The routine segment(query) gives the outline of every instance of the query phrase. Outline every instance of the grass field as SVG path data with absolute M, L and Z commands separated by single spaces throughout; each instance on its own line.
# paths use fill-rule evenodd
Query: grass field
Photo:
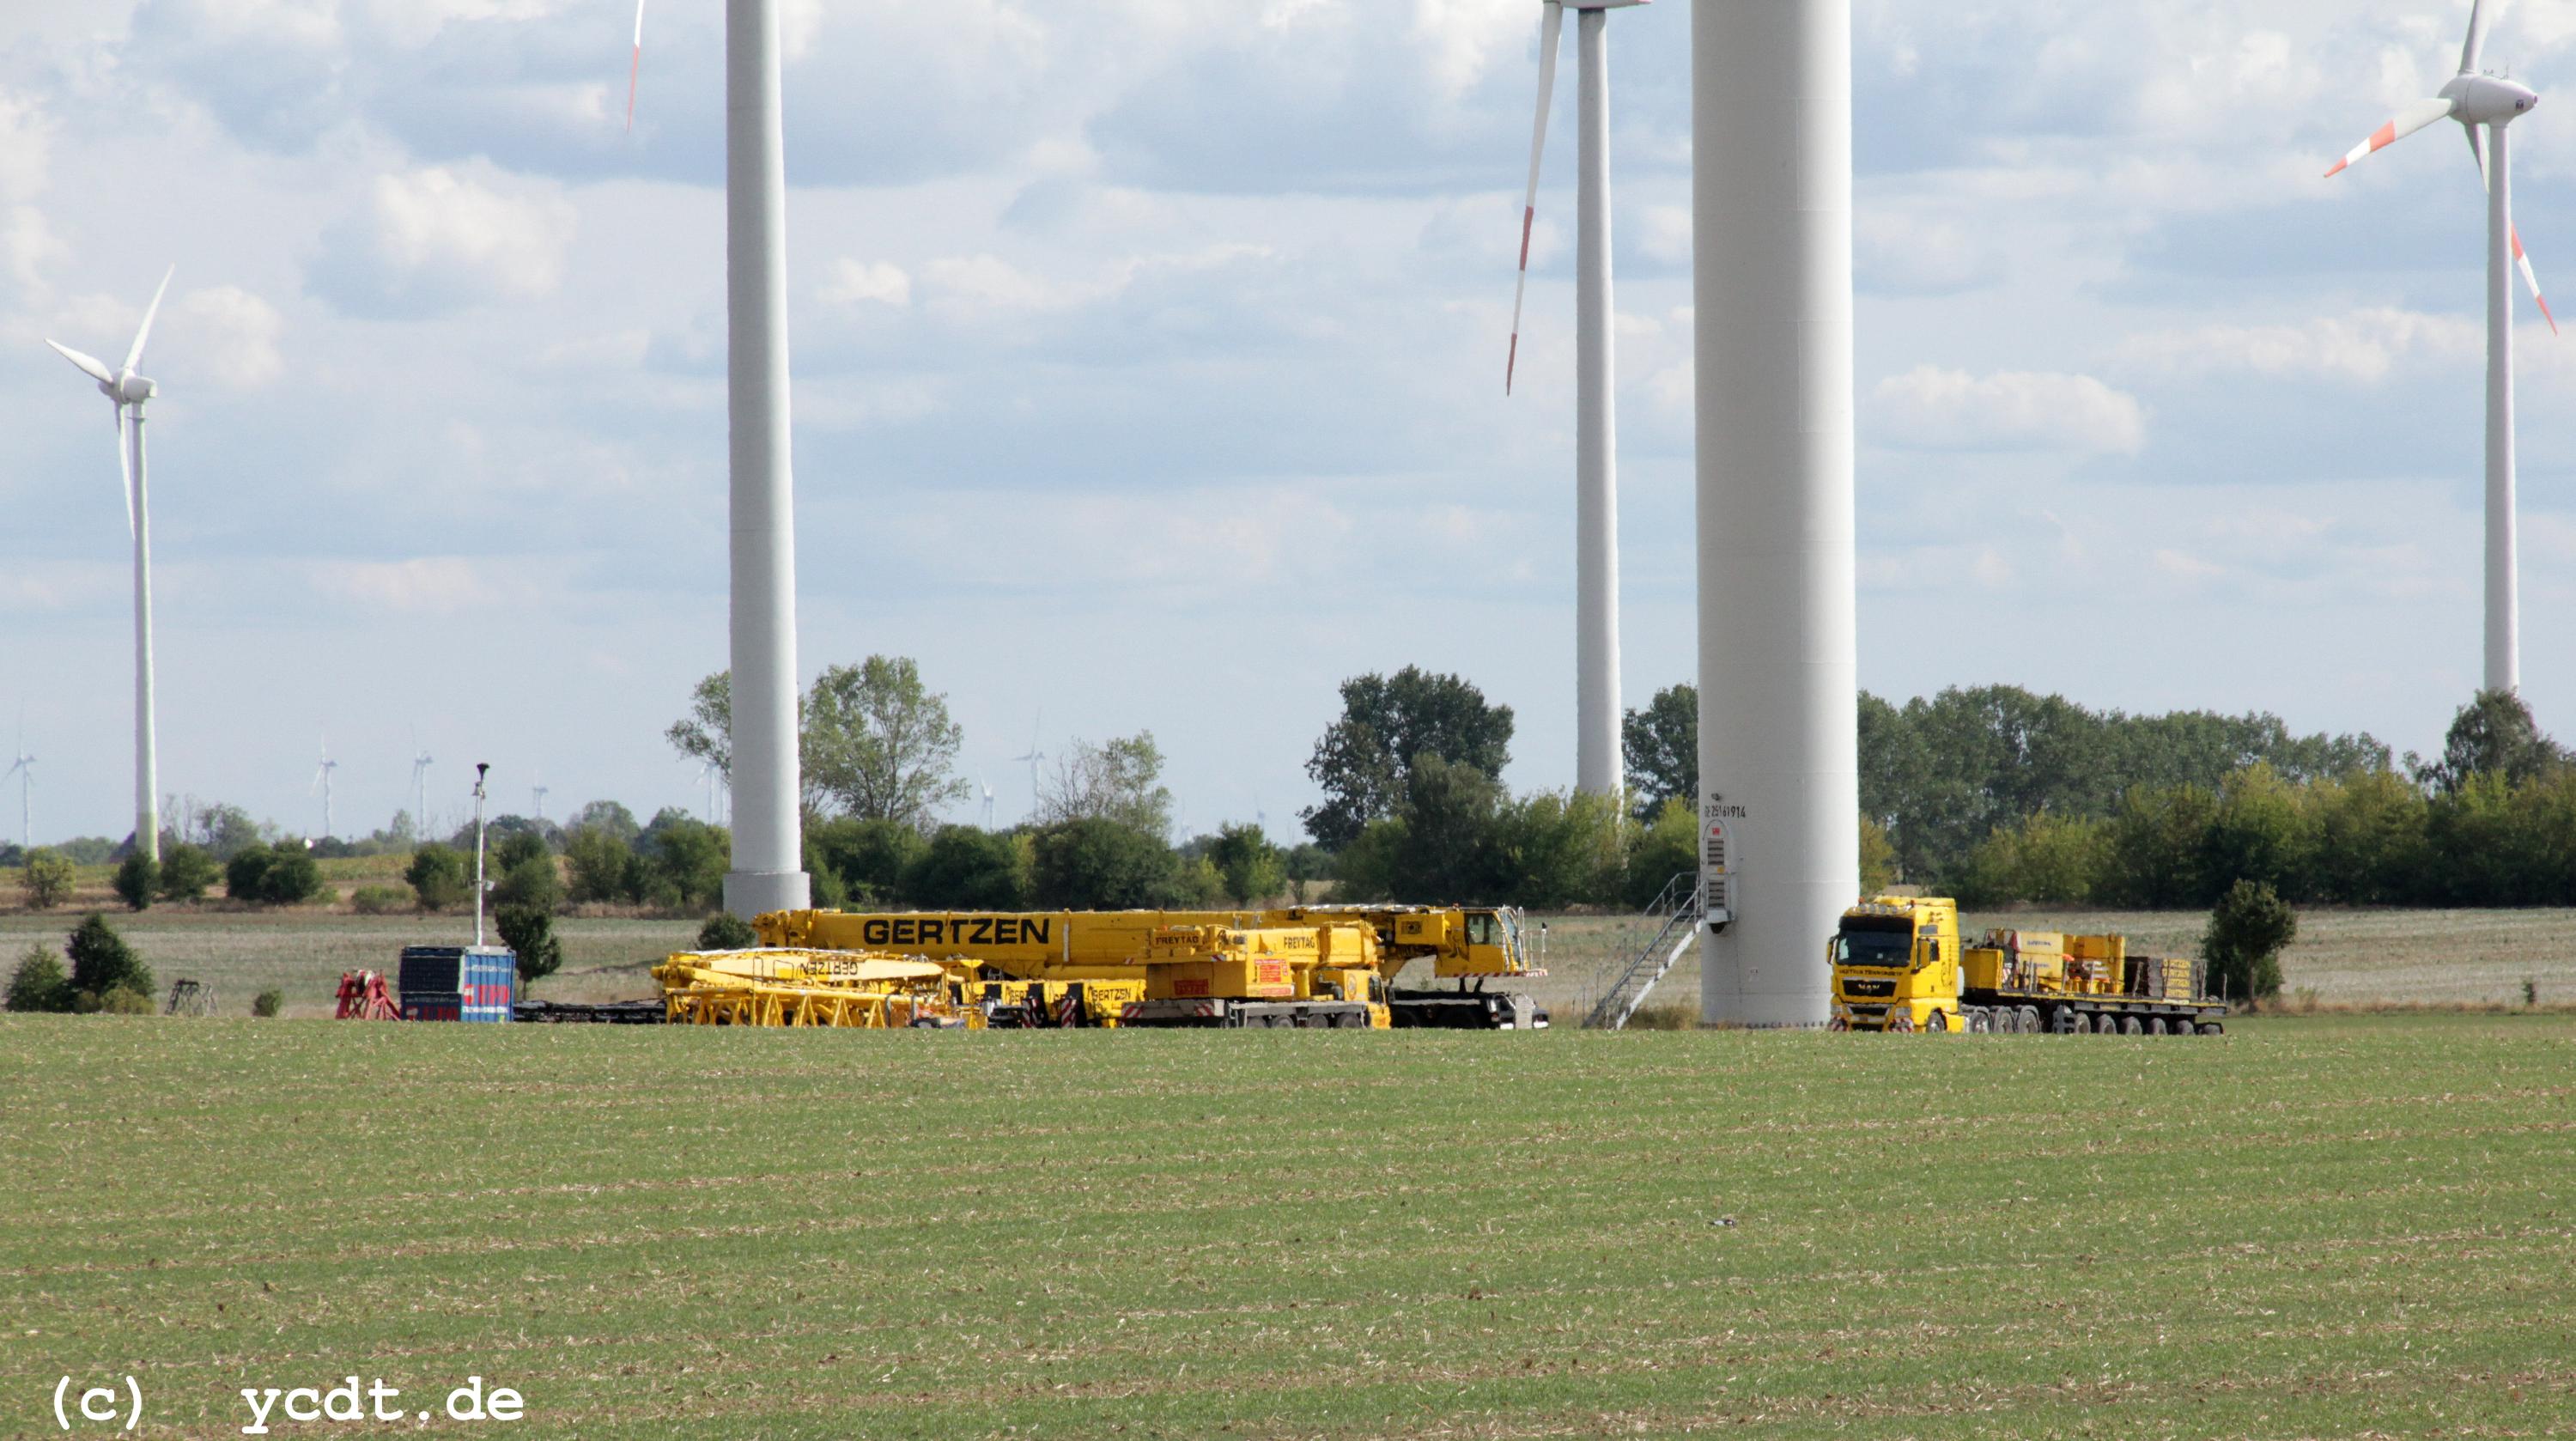
M 149 1434 L 234 1435 L 250 1420 L 237 1390 L 380 1378 L 423 1407 L 471 1374 L 526 1395 L 517 1438 L 1603 1436 L 2535 1436 L 2576 1432 L 2576 1022 L 2560 1015 L 2257 1020 L 2220 1039 L 1990 1037 L 1892 1043 L 1820 1034 L 878 1033 L 377 1025 L 0 1017 L 0 1165 L 11 1205 L 0 1239 L 0 1435 L 51 1435 L 55 1380 L 141 1386 Z

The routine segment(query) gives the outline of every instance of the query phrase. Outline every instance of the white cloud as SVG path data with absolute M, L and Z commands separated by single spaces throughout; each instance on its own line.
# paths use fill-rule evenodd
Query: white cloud
M 328 231 L 312 274 L 318 290 L 343 307 L 362 312 L 420 313 L 490 301 L 539 299 L 554 293 L 563 279 L 568 251 L 578 229 L 578 214 L 552 182 L 527 182 L 496 176 L 477 178 L 444 166 L 378 176 L 367 203 Z
M 43 293 L 45 267 L 67 253 L 67 247 L 53 234 L 43 212 L 31 204 L 9 207 L 4 222 L 0 222 L 0 264 L 4 264 L 10 278 L 22 294 L 34 295 Z
M 279 312 L 262 297 L 236 286 L 226 285 L 187 292 L 174 308 L 171 340 L 204 376 L 222 387 L 247 390 L 265 387 L 284 372 L 284 360 L 277 345 L 284 325 Z
M 2186 378 L 2229 374 L 2286 377 L 2316 376 L 2368 384 L 2383 380 L 2397 364 L 2412 357 L 2459 361 L 2482 355 L 2484 330 L 2481 321 L 2381 307 L 2315 319 L 2304 324 L 2251 326 L 2222 324 L 2138 333 L 2125 340 L 2115 353 L 2123 366 L 2162 376 Z
M 2002 250 L 1948 221 L 1924 219 L 1897 209 L 1876 207 L 1860 210 L 1855 217 L 1855 265 L 1858 285 L 1869 292 L 1914 295 L 1946 295 L 1993 284 L 2006 276 Z
M 819 298 L 829 304 L 848 305 L 879 303 L 901 308 L 911 304 L 912 280 L 903 269 L 888 262 L 867 262 L 845 257 L 834 262 L 830 276 L 819 292 Z
M 442 616 L 523 603 L 535 594 L 524 568 L 501 560 L 449 555 L 384 562 L 325 561 L 311 567 L 310 582 L 325 601 L 405 614 Z
M 1886 438 L 1899 445 L 1929 449 L 1984 450 L 2048 449 L 2103 454 L 2134 454 L 2144 446 L 2144 409 L 2134 397 L 2086 374 L 2004 371 L 1982 376 L 1927 364 L 1881 381 L 1872 392 L 1871 420 Z
M 46 186 L 51 150 L 50 144 L 53 127 L 37 99 L 0 86 L 0 201 L 25 201 L 41 193 Z

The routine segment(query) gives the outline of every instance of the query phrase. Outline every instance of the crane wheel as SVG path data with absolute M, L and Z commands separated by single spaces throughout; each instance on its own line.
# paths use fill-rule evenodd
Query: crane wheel
M 2019 1019 L 2018 1030 L 2024 1034 L 2040 1034 L 2043 1029 L 2041 1013 L 2036 1006 L 2024 1005 L 2016 1011 Z
M 2199 1023 L 2197 1027 L 2197 1034 L 2204 1036 L 2219 1036 L 2224 1034 L 2224 1025 L 2219 1022 L 2212 1021 Z
M 2167 1034 L 2167 1024 L 2165 1018 L 2158 1016 L 2153 1016 L 2146 1019 L 2144 1023 L 2145 1034 L 2152 1036 L 2162 1036 Z
M 1926 1017 L 1925 1028 L 1927 1034 L 1946 1035 L 1950 1033 L 1947 1019 L 1942 1011 L 1935 1009 Z
M 2132 1016 L 2122 1016 L 2119 1023 L 2119 1034 L 2126 1036 L 2138 1036 L 2144 1034 L 2144 1028 L 2139 1018 Z

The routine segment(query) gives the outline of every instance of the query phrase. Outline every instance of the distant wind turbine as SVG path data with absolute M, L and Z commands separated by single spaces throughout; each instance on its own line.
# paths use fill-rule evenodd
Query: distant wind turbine
M 627 134 L 632 131 L 638 82 L 640 78 L 641 46 L 645 0 L 638 0 L 634 25 L 632 57 L 630 71 L 630 87 L 625 126 Z
M 2448 117 L 2461 123 L 2486 187 L 2488 218 L 2486 296 L 2487 356 L 2485 411 L 2484 689 L 2516 692 L 2519 688 L 2517 517 L 2511 288 L 2511 271 L 2517 270 L 2554 334 L 2557 330 L 2511 217 L 2511 175 L 2506 126 L 2538 105 L 2538 95 L 2527 87 L 2478 70 L 2488 26 L 2487 0 L 2474 0 L 2458 73 L 2431 98 L 2415 101 L 2340 159 L 2325 174 L 2330 177 L 2404 137 Z
M 416 808 L 413 823 L 415 839 L 428 840 L 430 831 L 426 799 L 426 777 L 434 763 L 434 758 L 424 749 L 418 749 L 413 760 L 413 782 L 416 794 Z
M 135 670 L 135 844 L 139 852 L 157 863 L 160 856 L 151 620 L 149 526 L 144 434 L 145 404 L 157 394 L 156 384 L 136 372 L 157 313 L 176 266 L 166 271 L 121 366 L 112 371 L 98 359 L 49 339 L 46 343 L 93 380 L 114 405 L 121 465 L 134 555 Z
M 544 804 L 550 788 L 542 784 L 537 784 L 532 787 L 534 817 L 539 823 L 544 821 Z
M 326 739 L 312 787 L 318 791 L 322 800 L 322 839 L 330 839 L 334 834 L 332 794 L 333 775 L 339 763 L 328 756 Z
M 981 798 L 981 828 L 988 830 L 992 829 L 995 817 L 995 794 L 989 782 L 979 777 L 978 782 Z
M 1012 758 L 1015 763 L 1026 762 L 1030 767 L 1032 790 L 1032 814 L 1036 807 L 1039 782 L 1039 767 L 1046 757 L 1039 745 L 1039 737 L 1042 726 L 1042 710 L 1033 722 L 1031 747 L 1027 753 L 1020 757 Z
M 22 797 L 22 851 L 32 850 L 31 795 L 33 768 L 37 758 L 25 751 L 22 726 L 12 765 L 6 773 L 0 773 L 0 782 L 11 776 L 20 778 Z

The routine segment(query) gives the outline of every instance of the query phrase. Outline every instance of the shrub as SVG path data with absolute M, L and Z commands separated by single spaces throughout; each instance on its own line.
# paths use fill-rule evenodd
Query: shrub
M 953 825 L 942 828 L 903 876 L 899 892 L 915 904 L 933 908 L 1009 910 L 1030 905 L 1034 844 L 1028 836 L 988 831 L 971 826 Z
M 658 814 L 641 838 L 639 849 L 646 866 L 645 898 L 663 909 L 704 910 L 720 902 L 724 874 L 729 863 L 730 833 L 670 809 Z
M 561 967 L 562 957 L 560 941 L 552 934 L 552 913 L 544 907 L 513 905 L 500 908 L 496 916 L 496 923 L 502 939 L 516 954 L 518 974 L 523 985 L 552 974 Z
M 1663 802 L 1647 823 L 1633 828 L 1629 836 L 1628 883 L 1624 899 L 1630 906 L 1643 907 L 1656 899 L 1677 874 L 1696 873 L 1700 864 L 1697 820 L 1690 801 L 1679 796 Z
M 1156 837 L 1127 824 L 1101 817 L 1064 821 L 1042 829 L 1033 837 L 1032 890 L 1037 905 L 1080 910 L 1147 909 L 1162 904 L 1177 888 L 1176 859 L 1169 847 Z
M 252 1005 L 252 1016 L 260 1018 L 275 1018 L 281 1013 L 284 999 L 283 991 L 272 988 L 260 992 L 254 999 Z
M 220 870 L 212 855 L 202 846 L 181 842 L 165 847 L 159 870 L 159 896 L 165 901 L 194 902 L 203 900 L 208 889 L 220 875 Z
M 537 854 L 519 856 L 502 870 L 494 889 L 496 905 L 533 907 L 552 912 L 561 905 L 565 892 L 554 858 L 540 846 Z
M 876 819 L 843 819 L 820 824 L 807 832 L 818 876 L 827 871 L 852 895 L 881 905 L 901 897 L 907 873 L 925 857 L 930 844 L 915 827 L 895 821 Z
M 147 1016 L 154 1013 L 153 1001 L 146 991 L 130 986 L 119 986 L 94 996 L 84 992 L 76 998 L 76 1009 L 86 1014 L 140 1015 Z
M 138 849 L 128 853 L 117 869 L 113 882 L 114 891 L 127 905 L 130 911 L 139 912 L 149 908 L 155 898 L 159 883 L 159 865 L 142 850 Z
M 2278 994 L 2283 980 L 2278 954 L 2297 936 L 2297 916 L 2268 883 L 2238 880 L 2213 909 L 2201 948 L 2209 970 L 2209 984 L 2224 995 L 2255 1000 L 2268 999 Z
M 280 906 L 301 904 L 319 898 L 325 891 L 317 863 L 301 841 L 283 840 L 271 847 L 271 858 L 255 897 L 262 904 Z
M 21 870 L 21 884 L 26 906 L 32 910 L 46 910 L 62 904 L 72 896 L 77 876 L 73 863 L 54 849 L 41 847 L 28 852 Z
M 13 973 L 6 992 L 5 1009 L 10 1012 L 29 1013 L 63 1013 L 74 1009 L 74 994 L 60 957 L 48 947 L 37 944 L 24 954 Z
M 1257 825 L 1228 824 L 1222 827 L 1206 857 L 1220 875 L 1224 895 L 1236 905 L 1246 905 L 1280 894 L 1287 882 L 1283 855 Z
M 66 950 L 71 964 L 71 986 L 86 1002 L 82 1009 L 101 1009 L 110 993 L 127 988 L 144 998 L 144 1009 L 148 1014 L 154 982 L 150 969 L 100 914 L 93 913 L 84 918 L 71 937 Z
M 1362 831 L 1333 857 L 1332 876 L 1335 882 L 1333 898 L 1336 902 L 1378 902 L 1393 898 L 1397 860 L 1409 842 L 1406 824 L 1402 819 L 1384 819 L 1369 822 Z
M 357 888 L 351 896 L 352 909 L 358 914 L 371 916 L 390 914 L 412 906 L 416 897 L 408 887 L 372 885 Z
M 570 899 L 577 904 L 640 899 L 645 878 L 634 850 L 622 836 L 604 825 L 585 825 L 568 836 L 565 850 Z
M 267 872 L 275 853 L 266 847 L 251 847 L 235 854 L 224 866 L 227 897 L 240 902 L 259 904 L 264 893 Z
M 428 843 L 417 848 L 405 873 L 405 879 L 413 888 L 424 911 L 437 912 L 457 904 L 468 896 L 469 886 L 466 864 L 460 853 L 442 844 Z
M 750 948 L 758 944 L 758 936 L 749 923 L 730 913 L 719 913 L 706 921 L 697 934 L 695 947 L 702 951 L 737 950 Z

